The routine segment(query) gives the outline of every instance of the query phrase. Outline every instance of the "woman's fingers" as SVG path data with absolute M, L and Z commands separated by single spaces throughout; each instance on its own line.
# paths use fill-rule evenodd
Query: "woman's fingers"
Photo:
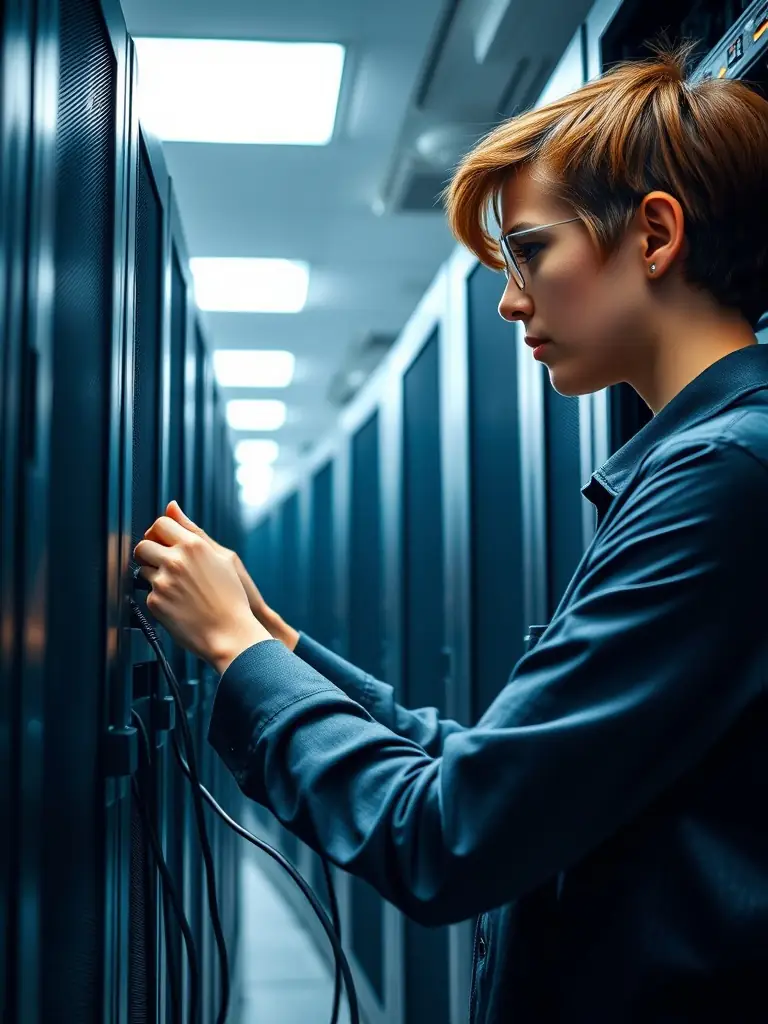
M 167 565 L 169 559 L 173 557 L 171 551 L 167 546 L 152 540 L 143 540 L 138 544 L 134 550 L 134 556 L 135 560 L 144 566 L 156 570 L 161 568 Z M 146 575 L 145 578 L 150 579 Z
M 160 569 L 147 566 L 141 566 L 138 574 L 148 581 L 150 585 L 154 585 L 155 580 L 161 570 Z
M 144 535 L 146 539 L 169 545 L 182 542 L 188 539 L 190 535 L 190 531 L 168 516 L 162 516 L 156 520 L 149 530 Z

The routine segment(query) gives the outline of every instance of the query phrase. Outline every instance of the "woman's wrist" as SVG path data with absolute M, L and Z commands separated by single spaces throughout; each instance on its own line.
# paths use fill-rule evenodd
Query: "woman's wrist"
M 252 619 L 240 628 L 227 635 L 220 638 L 212 646 L 211 653 L 205 658 L 218 674 L 222 675 L 237 657 L 252 646 L 265 640 L 273 638 L 269 630 L 258 620 Z

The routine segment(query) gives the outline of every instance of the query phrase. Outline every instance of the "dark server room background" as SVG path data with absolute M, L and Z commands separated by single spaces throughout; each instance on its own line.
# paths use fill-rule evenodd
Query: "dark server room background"
M 187 1019 L 195 986 L 201 1024 L 218 1020 L 224 982 L 190 787 L 172 751 L 180 716 L 158 658 L 128 609 L 132 549 L 172 498 L 218 542 L 239 552 L 270 605 L 294 626 L 393 686 L 399 701 L 473 724 L 489 706 L 523 653 L 529 626 L 548 622 L 593 535 L 594 511 L 579 491 L 593 471 L 648 421 L 649 412 L 626 385 L 578 398 L 561 397 L 497 310 L 502 280 L 452 242 L 437 197 L 460 153 L 502 118 L 570 92 L 617 60 L 645 55 L 642 43 L 662 27 L 700 39 L 697 58 L 718 73 L 736 21 L 761 5 L 740 0 L 541 0 L 519 20 L 519 2 L 500 3 L 490 50 L 509 53 L 507 61 L 473 59 L 466 0 L 395 3 L 377 12 L 347 0 L 270 4 L 88 0 L 5 0 L 2 7 L 0 345 L 0 792 L 0 987 L 6 1024 L 164 1024 Z M 428 930 L 407 919 L 364 882 L 332 867 L 329 891 L 322 861 L 259 806 L 247 802 L 205 738 L 218 677 L 159 631 L 180 688 L 201 781 L 230 814 L 281 852 L 305 877 L 329 914 L 338 907 L 344 946 L 366 1024 L 458 1024 L 467 1018 L 474 921 Z M 159 39 L 336 42 L 345 48 L 328 137 L 308 144 L 226 136 L 200 139 L 152 123 L 140 82 L 172 81 L 174 63 L 143 44 Z M 228 1022 L 312 1023 L 331 1020 L 334 962 L 326 934 L 292 878 L 205 810 L 230 975 Z M 218 304 L 204 275 L 206 258 L 298 260 L 310 268 L 309 291 L 296 311 Z M 294 381 L 246 380 L 246 364 L 224 377 L 222 355 L 279 354 L 295 354 Z M 197 978 L 192 977 L 186 939 L 158 867 L 150 832 L 156 835 L 197 950 Z M 755 40 L 755 57 L 735 69 L 761 87 L 768 65 Z M 203 62 L 194 73 L 211 89 Z

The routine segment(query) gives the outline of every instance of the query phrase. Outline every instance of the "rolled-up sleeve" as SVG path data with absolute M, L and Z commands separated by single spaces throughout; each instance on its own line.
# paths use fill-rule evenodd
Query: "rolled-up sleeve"
M 739 445 L 722 440 L 673 444 L 645 459 L 632 488 L 618 497 L 581 568 L 578 578 L 537 647 L 518 662 L 509 682 L 476 726 L 446 736 L 439 758 L 376 720 L 372 712 L 275 640 L 257 644 L 240 655 L 221 678 L 208 736 L 246 795 L 270 808 L 288 829 L 339 866 L 362 877 L 410 917 L 429 926 L 460 921 L 511 900 L 581 859 L 698 763 L 765 686 L 766 640 L 761 597 L 766 577 L 767 476 L 765 467 Z
M 301 632 L 295 651 L 296 655 L 369 711 L 372 717 L 398 735 L 412 740 L 431 756 L 440 756 L 446 737 L 467 728 L 452 719 L 441 718 L 437 708 L 427 707 L 411 710 L 405 708 L 396 702 L 393 687 L 358 668 Z

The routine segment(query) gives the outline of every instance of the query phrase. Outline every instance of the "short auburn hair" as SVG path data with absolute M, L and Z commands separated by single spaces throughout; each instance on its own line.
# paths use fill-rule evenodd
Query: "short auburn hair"
M 497 126 L 463 158 L 443 195 L 451 232 L 489 268 L 504 269 L 497 238 L 488 229 L 491 209 L 500 223 L 499 194 L 510 173 L 528 164 L 534 172 L 545 167 L 555 195 L 572 206 L 587 228 L 604 262 L 617 248 L 644 195 L 653 190 L 665 190 L 678 199 L 683 210 L 689 249 L 684 268 L 686 282 L 707 290 L 724 306 L 738 309 L 754 329 L 768 305 L 768 100 L 743 81 L 725 79 L 687 80 L 686 67 L 696 41 L 673 45 L 664 40 L 645 44 L 654 54 L 646 59 L 618 62 L 600 77 L 560 99 L 525 112 Z

